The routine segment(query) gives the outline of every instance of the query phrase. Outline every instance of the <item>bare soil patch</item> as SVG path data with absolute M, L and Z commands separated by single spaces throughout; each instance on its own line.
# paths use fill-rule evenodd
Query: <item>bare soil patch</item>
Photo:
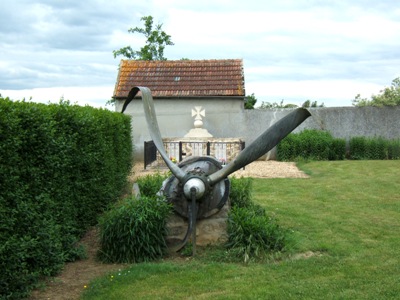
M 104 264 L 96 260 L 96 254 L 99 248 L 98 237 L 98 230 L 94 227 L 87 232 L 80 242 L 87 249 L 87 258 L 75 262 L 67 263 L 62 271 L 59 275 L 47 280 L 44 288 L 35 290 L 32 293 L 29 299 L 34 300 L 51 300 L 55 299 L 66 300 L 79 299 L 79 296 L 92 279 L 106 274 L 112 271 L 116 271 L 128 266 L 124 264 Z
M 123 264 L 104 264 L 96 260 L 96 254 L 99 248 L 98 237 L 98 233 L 96 228 L 91 228 L 82 239 L 81 242 L 86 248 L 88 257 L 86 259 L 66 264 L 62 272 L 57 276 L 50 279 L 45 282 L 46 286 L 44 288 L 33 291 L 30 300 L 41 300 L 54 299 L 67 300 L 79 299 L 80 295 L 91 280 L 104 275 L 112 271 L 116 271 L 127 266 Z M 236 171 L 233 175 L 240 177 L 275 178 L 309 178 L 306 174 L 298 169 L 294 163 L 288 162 L 264 161 L 256 161 L 247 166 L 243 169 Z M 155 168 L 144 170 L 143 164 L 137 164 L 130 179 L 132 182 L 139 176 L 143 176 L 157 172 L 167 172 L 166 168 L 160 169 Z

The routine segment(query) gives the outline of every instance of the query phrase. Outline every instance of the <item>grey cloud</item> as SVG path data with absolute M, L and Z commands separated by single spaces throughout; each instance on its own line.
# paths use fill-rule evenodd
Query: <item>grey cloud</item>
M 0 9 L 2 12 L 2 17 L 0 23 L 0 33 L 3 43 L 14 43 L 18 41 L 18 45 L 30 44 L 34 44 L 38 47 L 48 48 L 69 49 L 73 50 L 78 49 L 102 49 L 108 42 L 114 29 L 125 27 L 124 30 L 129 28 L 123 24 L 134 21 L 129 18 L 137 8 L 139 6 L 130 4 L 118 5 L 118 1 L 109 2 L 87 1 L 47 1 L 43 0 L 34 2 L 22 1 L 18 1 L 7 3 L 2 2 Z

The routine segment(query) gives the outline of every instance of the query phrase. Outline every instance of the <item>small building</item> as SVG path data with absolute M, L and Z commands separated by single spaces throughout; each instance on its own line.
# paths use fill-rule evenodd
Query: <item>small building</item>
M 118 76 L 114 91 L 115 107 L 116 111 L 121 111 L 124 103 L 128 98 L 132 88 L 136 86 L 144 86 L 151 89 L 159 126 L 163 138 L 182 138 L 193 126 L 193 119 L 190 113 L 194 107 L 201 106 L 205 111 L 204 126 L 214 137 L 223 138 L 232 138 L 231 131 L 239 125 L 237 117 L 244 110 L 245 90 L 245 85 L 242 59 L 225 59 L 221 60 L 199 60 L 155 61 L 121 60 Z M 141 97 L 137 96 L 130 103 L 125 112 L 132 116 L 133 139 L 134 143 L 136 160 L 143 160 L 143 143 L 151 139 L 146 124 Z

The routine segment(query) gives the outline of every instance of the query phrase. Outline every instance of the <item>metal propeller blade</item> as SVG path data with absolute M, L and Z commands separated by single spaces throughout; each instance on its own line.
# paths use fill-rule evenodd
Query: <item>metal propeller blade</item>
M 188 207 L 188 228 L 184 237 L 182 241 L 178 244 L 170 247 L 169 251 L 173 252 L 177 252 L 184 248 L 188 241 L 191 236 L 193 242 L 193 239 L 195 244 L 196 232 L 196 226 L 197 206 L 196 201 L 192 201 L 194 200 L 192 199 L 191 203 Z
M 166 180 L 163 184 L 162 191 L 166 197 L 168 202 L 172 203 L 176 212 L 189 220 L 188 229 L 182 242 L 175 249 L 180 250 L 188 241 L 192 234 L 193 252 L 193 256 L 195 254 L 196 234 L 196 220 L 209 217 L 219 211 L 224 205 L 228 199 L 230 186 L 228 176 L 232 173 L 242 168 L 260 157 L 270 150 L 292 131 L 311 115 L 308 110 L 301 108 L 295 110 L 277 122 L 263 133 L 249 146 L 244 149 L 233 161 L 223 168 L 220 163 L 214 157 L 188 157 L 177 166 L 169 158 L 164 148 L 156 116 L 153 100 L 150 89 L 146 87 L 135 87 L 130 92 L 128 98 L 123 106 L 122 113 L 127 106 L 140 90 L 141 92 L 144 111 L 150 135 L 161 156 L 173 175 Z
M 128 98 L 123 107 L 122 111 L 123 113 L 127 106 L 130 102 L 136 95 L 140 91 L 141 91 L 144 110 L 145 116 L 147 122 L 150 135 L 160 154 L 163 159 L 171 171 L 180 181 L 184 178 L 186 174 L 170 160 L 164 148 L 156 116 L 153 100 L 150 89 L 146 87 L 134 87 L 129 94 Z
M 311 115 L 309 111 L 303 108 L 298 108 L 274 124 L 263 133 L 251 144 L 242 151 L 239 154 L 235 159 L 222 169 L 208 176 L 208 181 L 210 185 L 214 184 L 225 178 L 232 173 L 244 167 L 257 159 L 266 153 L 274 147 L 284 138 Z

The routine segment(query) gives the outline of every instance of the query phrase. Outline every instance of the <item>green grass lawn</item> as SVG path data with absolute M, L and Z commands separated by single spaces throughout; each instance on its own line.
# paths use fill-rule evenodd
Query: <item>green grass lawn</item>
M 254 179 L 254 200 L 266 208 L 269 213 L 275 214 L 283 227 L 293 230 L 293 237 L 296 242 L 294 250 L 276 258 L 247 264 L 227 262 L 223 259 L 224 251 L 220 249 L 199 249 L 198 257 L 178 260 L 170 259 L 152 263 L 137 264 L 89 283 L 81 299 L 351 299 L 400 299 L 400 161 L 335 161 L 302 163 L 299 167 L 310 175 L 310 179 Z

